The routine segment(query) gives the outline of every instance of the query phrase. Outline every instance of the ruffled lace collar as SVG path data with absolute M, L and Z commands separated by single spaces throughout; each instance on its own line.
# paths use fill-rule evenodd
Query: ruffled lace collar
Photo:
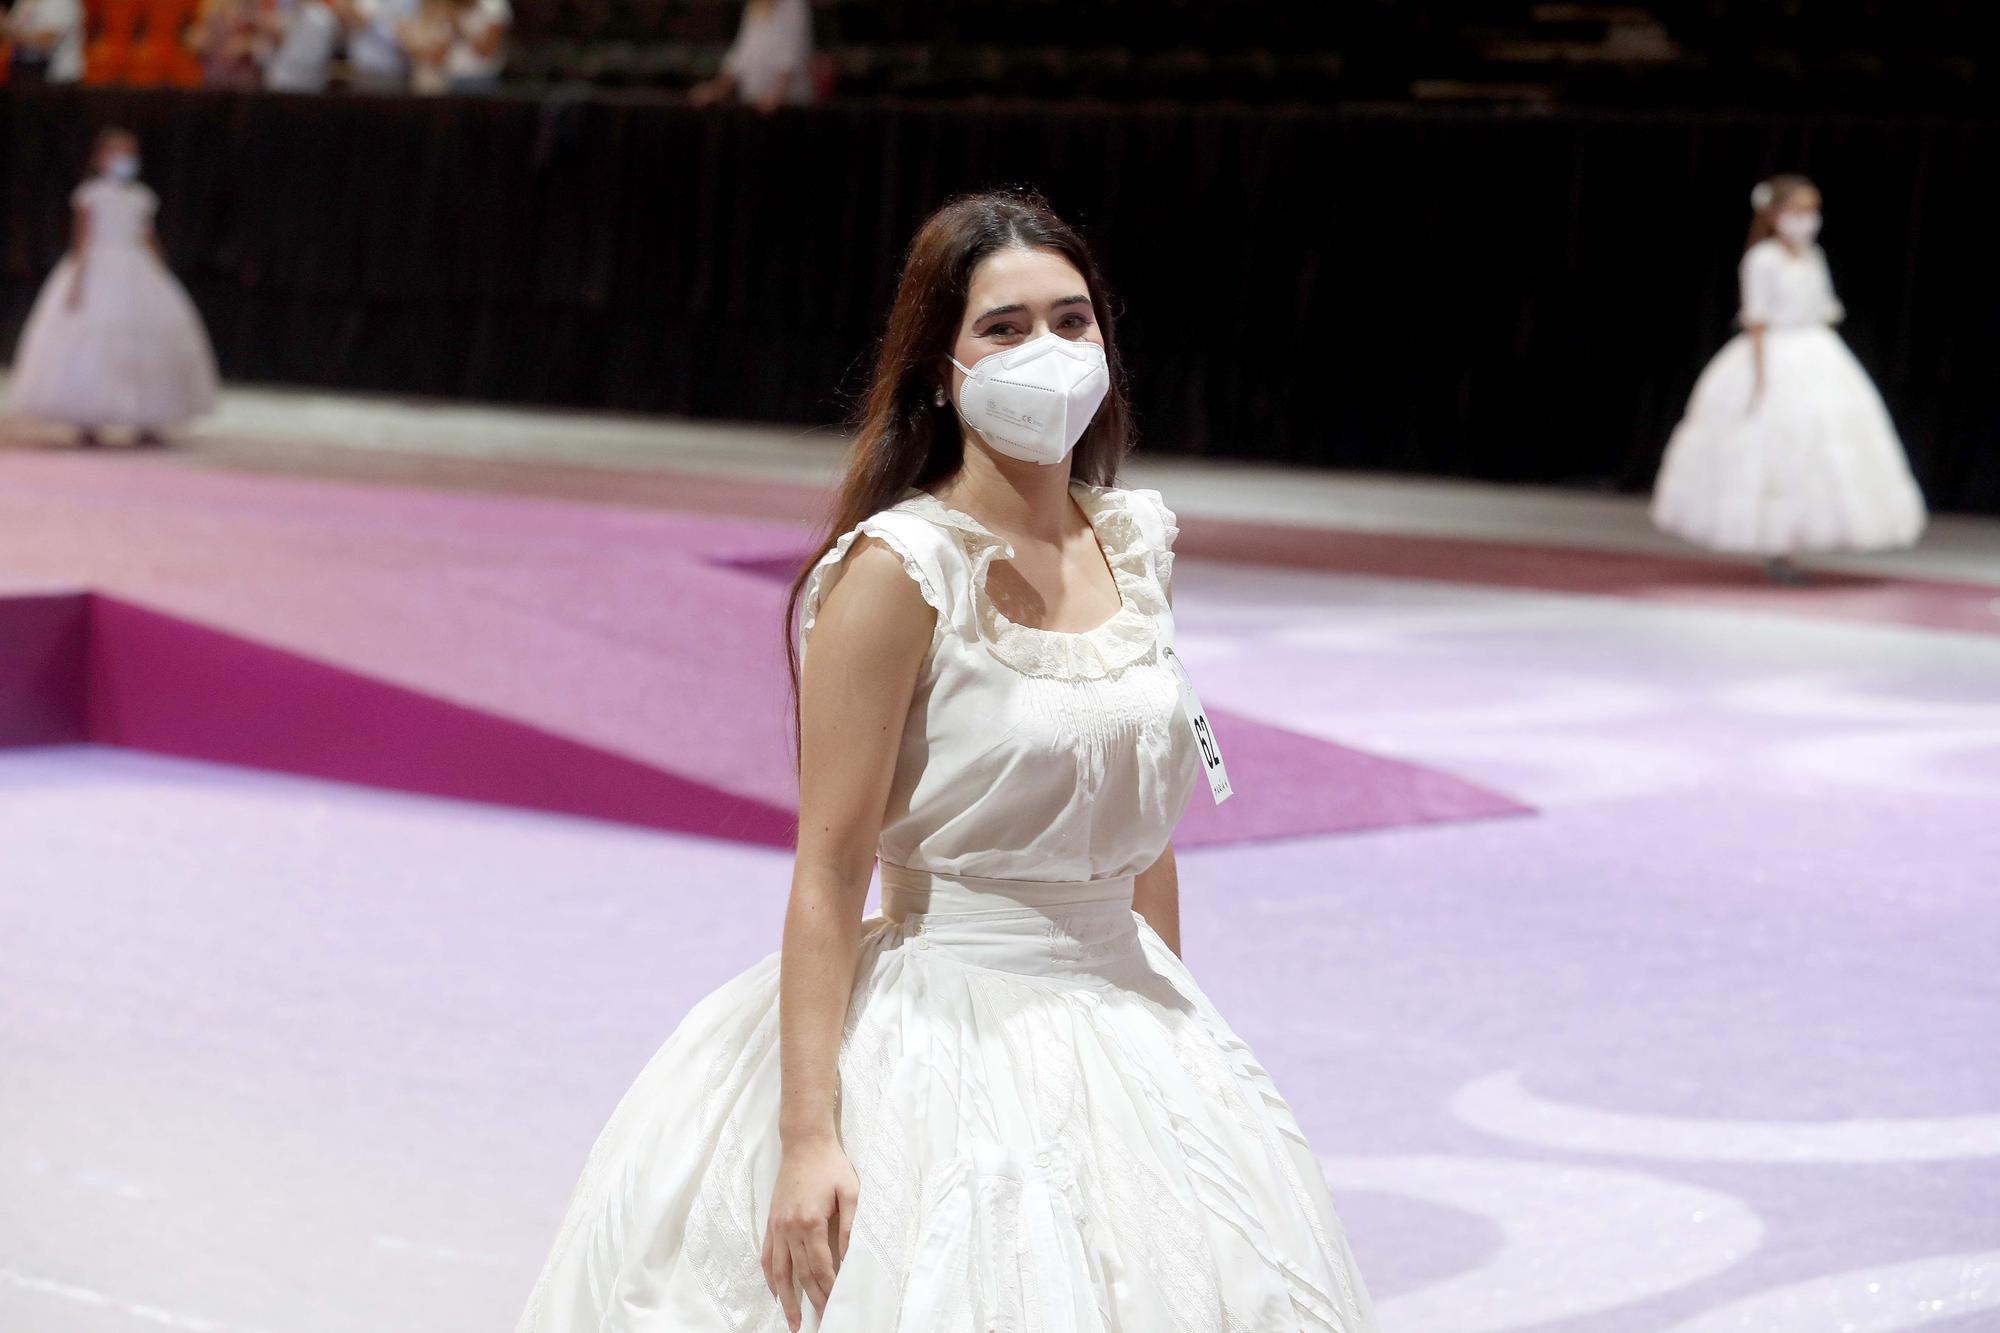
M 1013 546 L 971 516 L 914 487 L 892 508 L 913 513 L 955 531 L 971 565 L 972 601 L 980 636 L 995 659 L 1024 674 L 1069 679 L 1096 679 L 1111 675 L 1146 657 L 1157 641 L 1159 615 L 1165 610 L 1164 595 L 1153 576 L 1142 530 L 1130 510 L 1127 492 L 1072 479 L 1069 490 L 1094 529 L 1120 594 L 1121 608 L 1096 628 L 1079 632 L 1064 632 L 1016 624 L 1000 612 L 986 592 L 987 572 L 994 559 L 1013 559 Z

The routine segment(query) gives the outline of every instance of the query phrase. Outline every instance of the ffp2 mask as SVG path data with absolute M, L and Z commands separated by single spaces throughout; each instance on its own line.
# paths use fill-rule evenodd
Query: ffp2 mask
M 970 368 L 950 358 L 966 377 L 959 394 L 959 415 L 993 447 L 1009 457 L 1045 465 L 1059 463 L 1082 436 L 1110 389 L 1108 366 L 1103 348 L 1094 342 L 1065 338 L 1052 332 L 978 359 Z

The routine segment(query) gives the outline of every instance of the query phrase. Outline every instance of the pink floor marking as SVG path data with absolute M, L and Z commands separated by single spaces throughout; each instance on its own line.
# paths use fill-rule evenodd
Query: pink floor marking
M 105 460 L 4 459 L 9 488 L 0 498 L 0 566 L 29 581 L 59 579 L 100 590 L 127 610 L 106 612 L 129 642 L 204 666 L 211 688 L 202 696 L 151 684 L 145 666 L 120 665 L 134 744 L 236 762 L 769 841 L 774 812 L 796 809 L 796 787 L 783 708 L 782 584 L 745 567 L 800 553 L 798 528 L 614 507 L 102 464 Z M 1218 714 L 1235 783 L 1260 797 L 1214 808 L 1198 798 L 1180 838 L 1186 846 L 1519 813 L 1519 802 L 1445 774 Z M 419 773 L 393 744 L 398 710 L 410 710 L 413 733 L 484 755 L 477 774 L 440 757 Z M 224 694 L 214 690 L 224 659 L 268 681 Z M 366 695 L 368 725 L 312 721 L 354 708 Z M 643 813 L 676 791 L 693 806 L 675 814 Z M 285 712 L 286 687 L 325 701 Z M 530 753 L 546 776 L 529 782 Z
M 2000 635 L 1999 587 L 1969 582 L 1882 577 L 1814 571 L 1809 587 L 1777 587 L 1765 581 L 1759 561 L 1746 557 L 1685 557 L 1508 542 L 1307 528 L 1208 518 L 1183 519 L 1176 552 L 1231 561 L 1382 577 L 1426 579 L 1473 585 L 1573 593 L 1853 622 L 1865 622 Z
M 642 826 L 778 847 L 792 846 L 795 822 L 791 810 L 764 804 L 534 728 L 96 594 L 89 598 L 88 740 L 136 749 L 347 781 L 382 788 L 614 820 Z
M 82 596 L 73 592 L 0 596 L 0 747 L 69 742 L 85 740 L 85 671 L 88 637 L 87 607 Z

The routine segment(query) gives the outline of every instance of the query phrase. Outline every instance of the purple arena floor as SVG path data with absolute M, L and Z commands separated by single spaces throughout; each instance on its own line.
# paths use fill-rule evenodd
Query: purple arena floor
M 1215 838 L 1182 854 L 1186 952 L 1197 976 L 1272 1071 L 1319 1148 L 1389 1333 L 1987 1330 L 2000 1321 L 2000 635 L 1766 609 L 1227 562 L 1189 554 L 1176 567 L 1183 651 L 1208 703 L 1242 722 L 1494 795 L 1513 809 L 1281 837 Z M 790 862 L 771 846 L 90 743 L 0 748 L 0 1329 L 8 1333 L 491 1333 L 511 1326 L 590 1142 L 628 1081 L 695 998 L 776 946 Z M 188 544 L 105 563 L 85 542 L 1 569 L 15 586 L 97 587 L 244 633 L 251 607 L 297 652 L 584 740 L 610 740 L 615 720 L 548 690 L 558 655 L 438 676 L 445 632 L 410 628 L 425 605 L 481 646 L 546 622 L 553 645 L 590 646 L 603 606 L 563 614 L 556 575 L 440 551 L 438 519 L 419 586 L 394 594 L 392 569 L 338 553 L 294 557 L 326 535 L 289 491 L 256 560 L 203 580 L 174 574 L 205 530 L 246 519 L 204 486 L 206 500 L 154 515 Z M 704 585 L 688 577 L 653 620 L 633 583 L 616 600 L 643 629 L 605 662 L 607 689 L 626 690 Z M 538 549 L 591 565 L 585 505 L 549 510 Z M 599 510 L 633 568 L 667 542 L 654 514 Z M 690 775 L 768 800 L 764 771 L 740 765 Z M 128 497 L 65 500 L 109 529 Z M 21 477 L 46 489 L 73 465 L 39 458 Z M 356 629 L 387 606 L 397 637 L 374 643 Z M 735 557 L 771 551 L 729 525 Z M 335 486 L 321 517 L 355 500 Z

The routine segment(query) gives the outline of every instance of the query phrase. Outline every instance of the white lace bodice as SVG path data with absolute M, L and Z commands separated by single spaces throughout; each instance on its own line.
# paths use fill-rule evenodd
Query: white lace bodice
M 1012 546 L 972 518 L 918 489 L 844 533 L 814 568 L 804 590 L 800 632 L 802 659 L 820 605 L 837 581 L 847 551 L 864 531 L 894 548 L 938 617 L 907 720 L 878 849 L 884 862 L 939 873 L 1031 880 L 1086 880 L 1139 873 L 1162 852 L 1199 776 L 1194 743 L 1179 718 L 1176 680 L 1156 651 L 1174 632 L 1167 597 L 1177 523 L 1157 491 L 1110 488 L 1074 481 L 1070 491 L 1096 531 L 1122 598 L 1120 610 L 1093 630 L 1073 634 L 1014 624 L 985 593 L 989 566 L 1013 557 Z
M 142 246 L 150 233 L 157 206 L 157 198 L 147 186 L 136 182 L 129 183 L 98 176 L 78 186 L 72 195 L 72 202 L 87 211 L 89 218 L 89 241 L 90 245 Z
M 1741 308 L 1740 323 L 1746 328 L 1760 325 L 1775 329 L 1820 327 L 1839 322 L 1845 313 L 1833 290 L 1824 254 L 1816 245 L 1796 256 L 1778 239 L 1768 237 L 1748 249 L 1740 265 Z

